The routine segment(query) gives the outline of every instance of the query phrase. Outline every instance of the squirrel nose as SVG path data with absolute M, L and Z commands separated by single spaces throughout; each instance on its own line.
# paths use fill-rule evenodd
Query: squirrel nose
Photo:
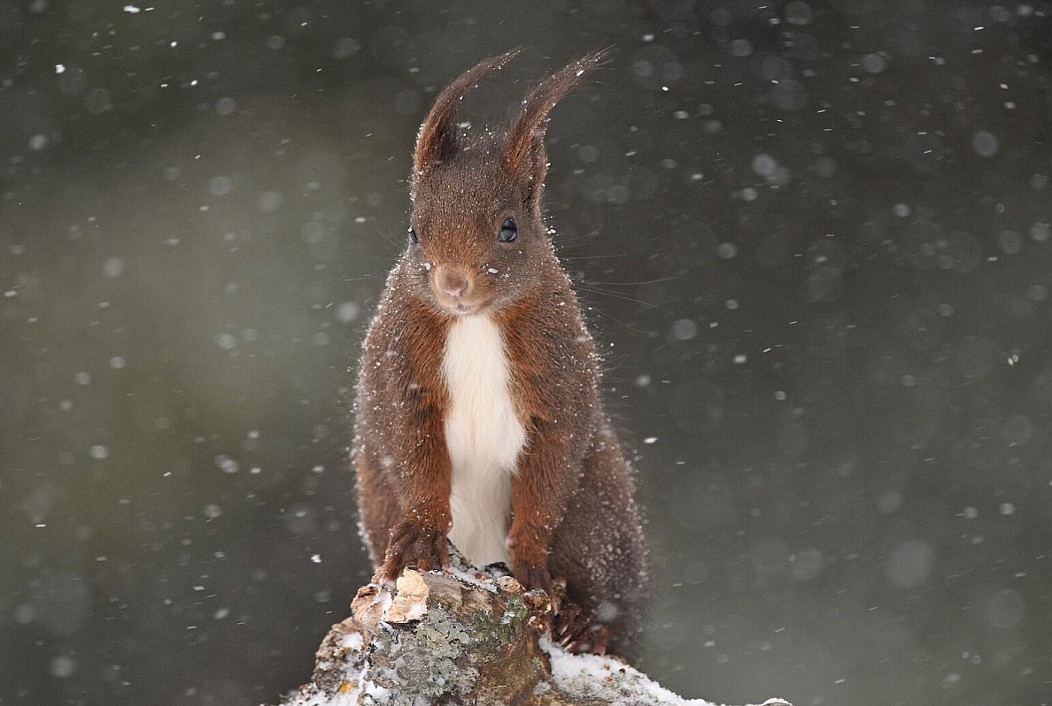
M 444 283 L 441 287 L 443 292 L 453 297 L 459 297 L 466 288 L 466 282 L 458 280 Z
M 437 288 L 443 293 L 449 296 L 456 298 L 460 297 L 466 290 L 469 284 L 467 278 L 461 274 L 442 267 L 436 274 L 436 280 Z

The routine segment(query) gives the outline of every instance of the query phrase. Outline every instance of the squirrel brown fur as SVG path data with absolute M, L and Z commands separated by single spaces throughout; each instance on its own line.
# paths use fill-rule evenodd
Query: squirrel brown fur
M 554 596 L 553 575 L 566 581 L 561 637 L 576 649 L 631 655 L 636 642 L 646 574 L 646 552 L 630 469 L 604 412 L 599 394 L 600 362 L 569 279 L 557 259 L 542 216 L 542 188 L 548 165 L 544 137 L 550 110 L 586 73 L 606 59 L 602 51 L 589 54 L 545 79 L 530 91 L 506 130 L 460 130 L 455 119 L 464 97 L 477 83 L 516 56 L 514 51 L 482 61 L 442 89 L 420 130 L 415 147 L 411 185 L 412 212 L 408 246 L 390 275 L 364 343 L 357 384 L 354 454 L 362 534 L 381 580 L 394 580 L 407 565 L 424 570 L 448 566 L 448 537 L 474 565 L 503 561 L 527 589 L 543 589 Z

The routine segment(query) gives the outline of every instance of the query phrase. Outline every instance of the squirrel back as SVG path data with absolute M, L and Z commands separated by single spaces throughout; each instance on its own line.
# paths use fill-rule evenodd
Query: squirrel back
M 559 263 L 542 218 L 541 196 L 548 162 L 543 140 L 550 110 L 604 55 L 593 52 L 547 78 L 530 91 L 508 129 L 468 134 L 459 131 L 454 118 L 463 99 L 479 80 L 504 65 L 516 51 L 482 61 L 452 82 L 438 96 L 417 137 L 411 184 L 412 210 L 408 247 L 389 277 L 365 342 L 358 378 L 354 454 L 363 537 L 382 579 L 394 579 L 406 565 L 428 570 L 448 565 L 447 537 L 476 566 L 501 560 L 528 589 L 543 589 L 555 596 L 553 576 L 565 578 L 567 604 L 561 635 L 576 648 L 629 654 L 637 628 L 645 577 L 645 549 L 630 471 L 605 417 L 598 390 L 599 360 L 568 277 Z

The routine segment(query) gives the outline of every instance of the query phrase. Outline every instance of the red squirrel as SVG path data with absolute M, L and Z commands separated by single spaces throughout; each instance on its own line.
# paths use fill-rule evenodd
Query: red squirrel
M 509 126 L 499 130 L 462 130 L 454 120 L 464 97 L 482 79 L 513 59 L 518 50 L 481 61 L 441 90 L 420 129 L 414 150 L 410 192 L 412 209 L 407 248 L 391 272 L 364 342 L 357 385 L 354 457 L 362 534 L 381 580 L 394 580 L 408 565 L 423 570 L 448 567 L 447 538 L 476 567 L 503 561 L 526 589 L 543 589 L 554 597 L 553 575 L 566 581 L 566 600 L 560 615 L 574 615 L 575 624 L 558 628 L 575 649 L 630 655 L 637 635 L 646 574 L 646 550 L 631 472 L 603 410 L 598 389 L 600 361 L 568 276 L 558 261 L 542 216 L 542 188 L 548 166 L 544 140 L 550 110 L 586 73 L 604 60 L 603 52 L 589 54 L 546 78 L 529 92 Z

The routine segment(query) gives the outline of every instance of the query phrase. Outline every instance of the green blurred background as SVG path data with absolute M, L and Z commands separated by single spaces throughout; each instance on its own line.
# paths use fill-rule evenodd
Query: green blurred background
M 530 83 L 594 47 L 613 46 L 615 60 L 553 112 L 547 206 L 559 252 L 576 281 L 604 350 L 608 406 L 638 469 L 653 556 L 653 596 L 642 668 L 681 694 L 737 704 L 777 695 L 807 704 L 1039 704 L 1052 695 L 1052 543 L 1050 283 L 1050 4 L 870 0 L 769 2 L 678 0 L 513 3 L 175 0 L 152 3 L 0 0 L 0 704 L 254 704 L 271 701 L 309 677 L 315 647 L 369 573 L 357 530 L 347 453 L 349 390 L 364 329 L 387 271 L 405 243 L 409 157 L 416 129 L 437 89 L 480 58 L 523 44 L 526 53 L 468 100 L 465 117 L 479 123 L 507 118 Z

